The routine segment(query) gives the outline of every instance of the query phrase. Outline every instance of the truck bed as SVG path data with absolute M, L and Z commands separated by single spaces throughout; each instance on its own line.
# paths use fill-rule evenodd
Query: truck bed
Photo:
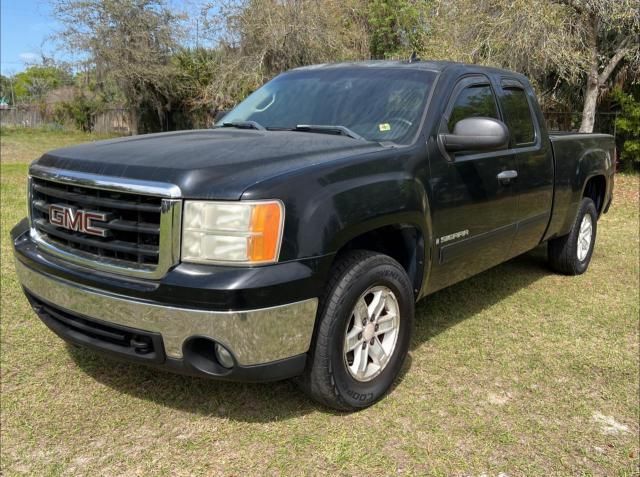
M 554 195 L 552 215 L 545 239 L 566 234 L 570 229 L 579 204 L 584 192 L 583 188 L 591 177 L 602 176 L 613 179 L 615 155 L 615 144 L 613 136 L 599 133 L 584 133 L 560 131 L 549 132 L 549 138 L 553 152 L 554 164 Z M 605 211 L 611 199 L 613 180 L 606 182 L 610 185 L 606 193 L 603 204 L 596 204 L 599 213 Z

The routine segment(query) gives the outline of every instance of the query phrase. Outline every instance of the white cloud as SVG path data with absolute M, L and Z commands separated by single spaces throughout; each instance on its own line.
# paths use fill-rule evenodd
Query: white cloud
M 24 52 L 19 54 L 19 58 L 25 63 L 32 63 L 36 62 L 40 59 L 40 55 L 37 54 L 32 52 Z

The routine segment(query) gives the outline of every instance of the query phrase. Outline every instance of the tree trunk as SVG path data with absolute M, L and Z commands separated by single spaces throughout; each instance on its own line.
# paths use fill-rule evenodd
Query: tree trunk
M 131 135 L 137 135 L 138 133 L 138 111 L 136 107 L 133 106 L 129 108 L 129 128 Z
M 593 132 L 598 98 L 601 85 L 605 85 L 616 68 L 626 55 L 631 51 L 631 36 L 625 37 L 617 47 L 613 55 L 604 66 L 604 69 L 599 73 L 599 62 L 598 27 L 598 18 L 592 16 L 590 20 L 591 22 L 591 27 L 588 38 L 588 43 L 591 55 L 591 59 L 587 82 L 585 90 L 584 103 L 580 132 L 584 132 L 589 133 Z
M 599 91 L 599 79 L 598 68 L 599 64 L 598 57 L 598 42 L 597 38 L 598 32 L 598 18 L 591 16 L 590 21 L 591 27 L 588 33 L 587 41 L 591 57 L 584 98 L 584 102 L 580 132 L 590 133 L 593 132 L 595 121 L 595 116 Z
M 579 131 L 585 133 L 589 133 L 593 132 L 595 121 L 595 116 L 599 91 L 599 84 L 596 69 L 596 75 L 594 79 L 590 73 L 587 83 L 584 100 L 584 104 L 580 129 Z

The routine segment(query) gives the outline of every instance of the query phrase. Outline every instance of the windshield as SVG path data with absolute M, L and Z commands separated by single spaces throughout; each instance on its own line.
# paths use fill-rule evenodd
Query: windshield
M 389 141 L 399 144 L 409 143 L 417 132 L 427 96 L 435 76 L 433 72 L 396 68 L 339 68 L 334 68 L 294 71 L 280 75 L 254 92 L 223 118 L 218 124 L 252 121 L 268 129 L 293 129 L 300 125 L 342 126 L 367 140 L 381 142 Z

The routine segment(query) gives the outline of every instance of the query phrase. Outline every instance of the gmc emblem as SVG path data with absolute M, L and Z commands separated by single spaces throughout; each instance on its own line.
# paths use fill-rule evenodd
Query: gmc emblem
M 107 237 L 108 230 L 94 225 L 92 221 L 101 221 L 103 222 L 107 220 L 107 214 L 105 213 L 80 210 L 73 207 L 64 205 L 51 204 L 48 206 L 49 218 L 49 222 L 53 225 L 67 229 L 101 237 Z

